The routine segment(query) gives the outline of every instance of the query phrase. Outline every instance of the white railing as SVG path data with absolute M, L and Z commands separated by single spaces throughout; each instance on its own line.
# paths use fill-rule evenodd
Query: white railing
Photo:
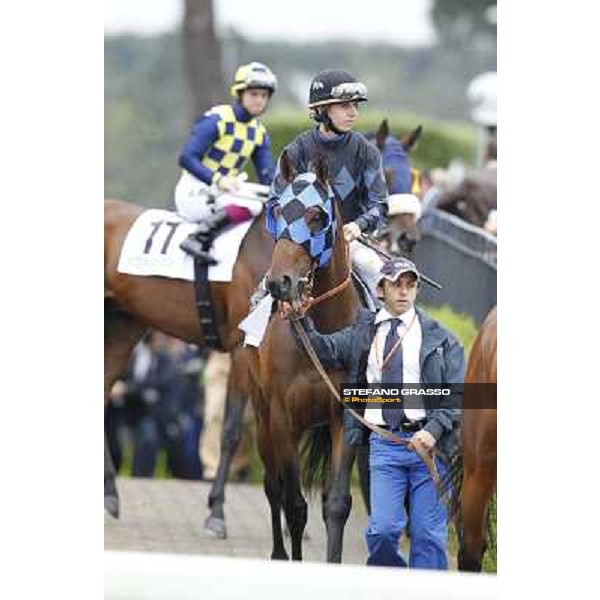
M 492 575 L 410 570 L 352 565 L 332 565 L 321 563 L 298 563 L 213 556 L 105 551 L 105 600 L 196 600 L 200 599 L 221 600 L 235 599 L 262 600 L 307 600 L 349 598 L 356 600 L 388 600 L 395 598 L 406 600 L 485 600 L 497 598 L 497 578 Z

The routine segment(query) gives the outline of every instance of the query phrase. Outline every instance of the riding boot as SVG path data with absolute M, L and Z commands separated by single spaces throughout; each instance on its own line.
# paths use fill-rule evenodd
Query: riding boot
M 216 264 L 217 261 L 208 253 L 213 241 L 221 231 L 232 223 L 231 219 L 225 209 L 221 208 L 216 211 L 198 224 L 198 229 L 181 243 L 180 248 L 190 255 L 200 258 L 209 264 Z

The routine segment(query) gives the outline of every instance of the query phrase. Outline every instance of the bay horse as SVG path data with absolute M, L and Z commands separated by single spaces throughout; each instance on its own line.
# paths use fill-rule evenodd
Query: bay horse
M 453 513 L 457 518 L 459 538 L 458 569 L 465 571 L 481 571 L 483 558 L 488 542 L 495 542 L 495 531 L 490 514 L 490 504 L 496 485 L 497 459 L 497 421 L 496 396 L 497 370 L 497 309 L 495 306 L 486 317 L 472 346 L 465 377 L 464 404 L 461 438 L 462 442 L 462 454 L 451 467 L 452 477 L 458 489 Z
M 277 312 L 272 317 L 259 349 L 247 349 L 258 354 L 257 370 L 254 374 L 258 392 L 252 398 L 257 424 L 257 437 L 259 452 L 265 468 L 264 488 L 270 506 L 273 542 L 272 559 L 289 559 L 283 542 L 280 513 L 283 508 L 291 538 L 292 560 L 302 560 L 302 536 L 307 520 L 307 504 L 302 492 L 301 478 L 309 490 L 316 481 L 324 485 L 323 516 L 327 530 L 327 561 L 341 562 L 344 527 L 351 509 L 350 476 L 354 458 L 354 448 L 344 443 L 342 407 L 332 398 L 326 385 L 293 335 L 290 321 Z M 297 307 L 305 301 L 310 290 L 314 299 L 309 312 L 320 332 L 328 333 L 350 325 L 355 321 L 359 306 L 358 294 L 350 281 L 350 264 L 337 201 L 330 199 L 330 203 L 301 208 L 296 205 L 296 217 L 303 219 L 312 236 L 320 236 L 329 227 L 336 234 L 329 260 L 318 268 L 306 248 L 293 239 L 278 237 L 274 247 L 267 287 L 274 299 Z M 308 174 L 296 175 L 285 151 L 280 160 L 280 174 L 288 184 L 286 190 L 297 190 L 298 182 Z M 322 159 L 313 166 L 315 177 L 310 185 L 321 190 L 321 197 L 328 188 L 326 163 Z M 301 477 L 300 441 L 306 433 L 308 459 Z M 328 373 L 336 385 L 343 381 L 343 371 L 330 369 Z M 274 216 L 287 209 L 276 204 L 272 209 Z
M 128 232 L 136 219 L 145 209 L 137 205 L 118 200 L 105 200 L 104 296 L 105 314 L 104 352 L 104 393 L 106 402 L 115 380 L 125 371 L 131 351 L 148 329 L 156 329 L 168 335 L 200 346 L 204 345 L 204 337 L 195 302 L 194 282 L 158 277 L 142 277 L 118 273 L 117 267 L 122 247 Z M 220 532 L 224 527 L 223 510 L 225 481 L 233 455 L 239 442 L 243 412 L 248 398 L 248 355 L 240 351 L 243 335 L 237 326 L 247 313 L 249 298 L 270 264 L 274 242 L 265 230 L 262 217 L 258 217 L 251 225 L 243 241 L 234 267 L 232 281 L 209 283 L 219 326 L 218 331 L 224 350 L 231 353 L 231 368 L 227 392 L 227 407 L 223 431 L 220 466 L 209 499 L 211 514 L 208 525 L 213 524 Z M 114 469 L 105 439 L 105 509 L 114 516 L 118 516 L 119 508 Z
M 413 193 L 420 196 L 420 174 L 411 167 L 409 156 L 423 133 L 423 129 L 421 125 L 397 138 L 391 135 L 388 120 L 384 119 L 375 133 L 367 134 L 366 138 L 374 143 L 381 153 L 383 170 L 389 194 L 402 194 Z M 418 219 L 412 213 L 392 214 L 391 207 L 387 225 L 377 232 L 377 240 L 381 241 L 384 248 L 393 254 L 398 254 L 413 259 L 415 246 L 421 238 L 420 231 L 417 224 Z

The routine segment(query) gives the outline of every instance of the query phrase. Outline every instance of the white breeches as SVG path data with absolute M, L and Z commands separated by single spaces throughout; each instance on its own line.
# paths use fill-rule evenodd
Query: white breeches
M 221 193 L 214 199 L 208 194 L 211 188 L 188 172 L 184 170 L 175 189 L 175 204 L 178 214 L 189 221 L 198 222 L 204 220 L 216 210 L 230 204 L 247 207 L 253 216 L 259 215 L 262 209 L 263 204 L 260 200 L 235 194 Z
M 376 289 L 380 276 L 380 270 L 384 263 L 384 261 L 378 253 L 355 240 L 350 243 L 350 258 L 353 266 L 363 280 L 369 287 L 374 296 L 377 297 Z

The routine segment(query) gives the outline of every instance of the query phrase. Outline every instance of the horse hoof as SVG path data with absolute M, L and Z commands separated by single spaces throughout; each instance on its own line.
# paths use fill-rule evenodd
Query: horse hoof
M 272 561 L 273 560 L 289 560 L 289 557 L 285 551 L 282 552 L 273 552 L 271 556 Z
M 111 496 L 104 496 L 104 504 L 105 514 L 109 515 L 115 519 L 119 519 L 119 501 L 117 497 Z
M 204 527 L 206 534 L 210 537 L 214 539 L 226 539 L 227 537 L 226 527 L 225 520 L 222 518 L 215 517 L 211 515 L 206 519 Z

